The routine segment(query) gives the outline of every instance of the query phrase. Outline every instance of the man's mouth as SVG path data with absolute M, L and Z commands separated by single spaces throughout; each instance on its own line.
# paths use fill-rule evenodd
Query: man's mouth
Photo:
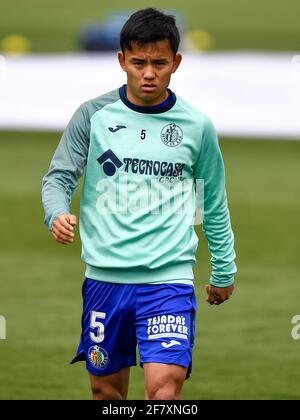
M 156 88 L 157 87 L 153 84 L 145 84 L 143 85 L 142 86 L 142 90 L 146 92 L 151 92 L 155 90 Z

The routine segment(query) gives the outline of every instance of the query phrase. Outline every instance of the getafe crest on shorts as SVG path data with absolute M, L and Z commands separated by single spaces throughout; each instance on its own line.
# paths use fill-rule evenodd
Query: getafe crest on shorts
M 164 144 L 170 147 L 174 147 L 179 145 L 181 142 L 183 138 L 183 132 L 181 128 L 177 125 L 174 122 L 163 127 L 162 131 L 161 132 L 161 138 Z
M 91 347 L 90 347 L 88 352 L 88 356 L 89 360 L 94 367 L 100 369 L 105 368 L 108 363 L 108 355 L 106 351 L 102 348 L 96 345 L 95 345 Z

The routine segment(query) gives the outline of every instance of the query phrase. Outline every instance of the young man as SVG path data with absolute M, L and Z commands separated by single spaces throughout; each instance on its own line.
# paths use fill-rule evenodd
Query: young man
M 127 75 L 127 84 L 114 91 L 86 102 L 76 111 L 62 137 L 43 182 L 43 202 L 46 215 L 45 220 L 55 240 L 63 244 L 73 243 L 77 218 L 69 210 L 71 195 L 85 169 L 85 176 L 81 199 L 80 226 L 83 259 L 86 264 L 86 276 L 83 286 L 82 333 L 77 355 L 73 361 L 85 360 L 90 379 L 94 399 L 126 399 L 128 387 L 130 366 L 135 365 L 137 343 L 145 379 L 145 399 L 180 399 L 184 380 L 190 375 L 195 329 L 196 301 L 193 286 L 193 267 L 198 240 L 188 211 L 179 211 L 175 204 L 163 209 L 168 197 L 172 205 L 184 181 L 190 181 L 190 191 L 195 198 L 195 180 L 204 180 L 204 209 L 203 226 L 211 253 L 212 273 L 210 284 L 206 286 L 208 303 L 218 305 L 228 299 L 233 291 L 233 277 L 236 272 L 232 233 L 226 198 L 223 162 L 215 130 L 209 118 L 192 107 L 168 89 L 171 76 L 180 65 L 181 57 L 178 53 L 179 35 L 174 18 L 151 8 L 134 12 L 122 29 L 118 57 L 121 66 Z

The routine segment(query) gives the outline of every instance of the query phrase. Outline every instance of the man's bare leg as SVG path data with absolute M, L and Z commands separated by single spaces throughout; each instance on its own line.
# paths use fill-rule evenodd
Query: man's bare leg
M 187 371 L 187 368 L 177 365 L 166 364 L 160 363 L 144 363 L 143 366 L 144 370 L 145 384 L 145 400 L 181 400 L 181 390 L 185 380 Z
M 90 375 L 90 379 L 92 392 L 93 396 L 93 400 L 124 400 L 127 398 L 129 379 L 130 371 L 130 367 L 121 369 L 119 372 L 110 375 L 104 376 L 100 376 Z

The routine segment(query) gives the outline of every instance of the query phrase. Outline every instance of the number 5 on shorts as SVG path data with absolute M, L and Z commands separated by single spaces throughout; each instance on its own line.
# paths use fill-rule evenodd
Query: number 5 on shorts
M 101 343 L 104 339 L 104 324 L 96 320 L 98 319 L 96 318 L 105 319 L 106 315 L 106 313 L 101 312 L 91 311 L 90 324 L 90 328 L 94 328 L 94 332 L 90 331 L 89 335 L 91 340 L 96 343 Z M 96 332 L 95 328 L 97 328 Z

